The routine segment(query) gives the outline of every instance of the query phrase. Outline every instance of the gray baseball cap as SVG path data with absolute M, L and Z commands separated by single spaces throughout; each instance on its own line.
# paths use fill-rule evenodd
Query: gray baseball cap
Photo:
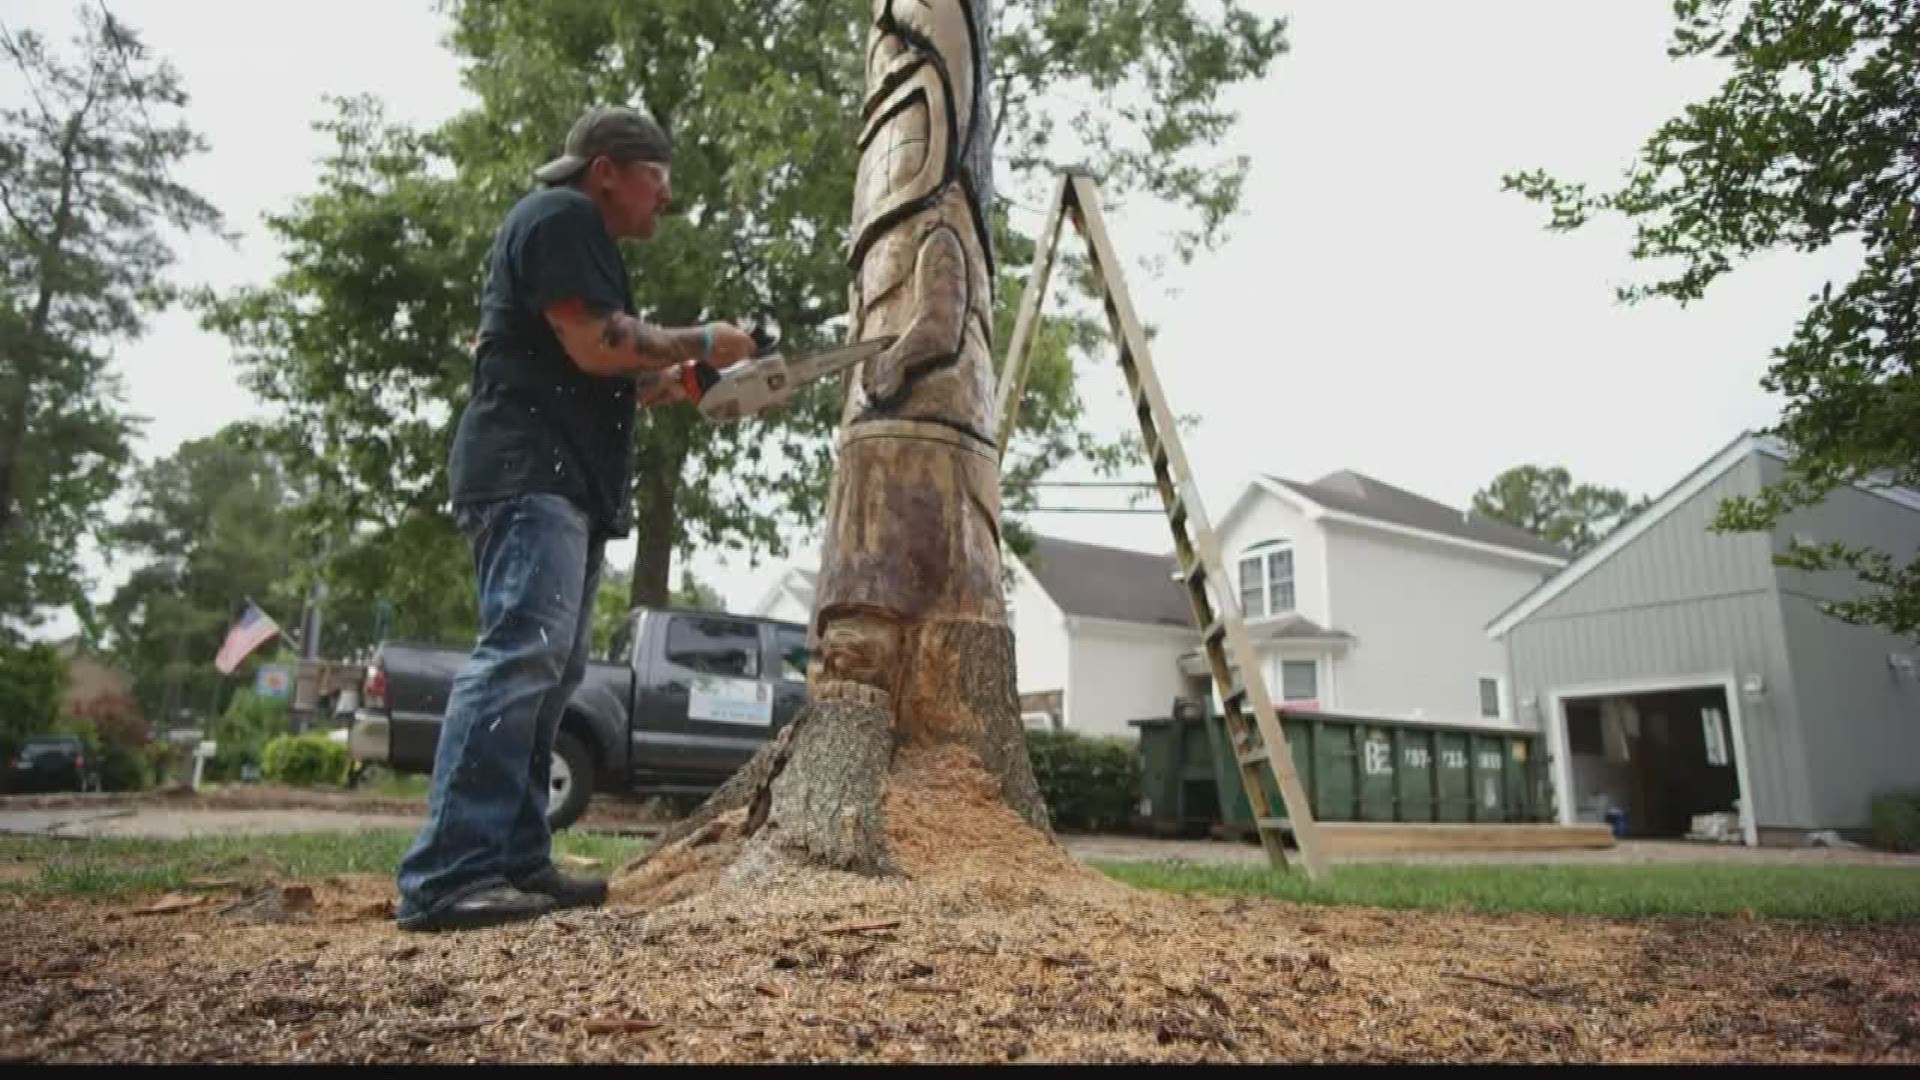
M 588 110 L 575 122 L 568 134 L 562 155 L 535 170 L 535 178 L 548 183 L 564 182 L 577 176 L 595 157 L 604 155 L 622 163 L 645 161 L 671 163 L 671 139 L 657 121 L 633 109 L 611 106 L 597 106 Z

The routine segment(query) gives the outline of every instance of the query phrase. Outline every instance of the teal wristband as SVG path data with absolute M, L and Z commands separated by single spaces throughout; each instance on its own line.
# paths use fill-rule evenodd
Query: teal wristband
M 713 337 L 711 324 L 703 324 L 702 331 L 702 349 L 701 362 L 706 363 L 710 362 L 712 350 Z

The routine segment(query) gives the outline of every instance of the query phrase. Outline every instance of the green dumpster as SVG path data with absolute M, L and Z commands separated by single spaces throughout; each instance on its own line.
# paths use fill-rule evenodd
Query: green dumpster
M 1538 822 L 1554 820 L 1544 759 L 1534 733 L 1285 710 L 1281 716 L 1299 778 L 1317 820 L 1339 822 Z M 1252 814 L 1226 730 L 1224 717 L 1209 709 L 1206 717 L 1218 803 L 1218 821 L 1229 833 L 1246 834 L 1252 830 Z M 1287 816 L 1271 772 L 1261 769 L 1270 809 L 1277 816 Z
M 1173 717 L 1129 721 L 1137 729 L 1141 771 L 1141 797 L 1140 816 L 1151 831 L 1161 835 L 1204 836 L 1218 819 L 1220 812 L 1209 726 L 1198 710 L 1176 709 Z

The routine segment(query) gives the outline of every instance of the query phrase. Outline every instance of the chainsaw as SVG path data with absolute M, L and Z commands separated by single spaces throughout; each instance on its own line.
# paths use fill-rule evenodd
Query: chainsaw
M 748 330 L 758 347 L 754 355 L 722 372 L 703 364 L 694 365 L 699 384 L 698 409 L 709 421 L 720 423 L 763 413 L 792 399 L 806 385 L 882 354 L 897 338 L 885 336 L 790 357 L 783 355 L 777 330 L 759 323 Z

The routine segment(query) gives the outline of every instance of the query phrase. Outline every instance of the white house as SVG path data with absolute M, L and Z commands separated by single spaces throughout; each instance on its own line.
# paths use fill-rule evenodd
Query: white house
M 1234 502 L 1215 528 L 1275 702 L 1297 709 L 1488 727 L 1521 727 L 1511 696 L 1504 651 L 1484 633 L 1487 623 L 1567 563 L 1560 549 L 1512 526 L 1451 508 L 1357 473 L 1340 472 L 1309 484 L 1260 476 Z M 1135 736 L 1131 720 L 1168 715 L 1175 698 L 1214 694 L 1184 589 L 1176 583 L 1173 557 L 1038 536 L 1028 559 L 1008 557 L 1010 621 L 1015 632 L 1018 691 L 1029 723 L 1095 734 Z M 771 588 L 754 613 L 805 622 L 813 608 L 813 572 L 791 568 Z
M 1022 710 L 1031 726 L 1074 729 L 1085 733 L 1134 737 L 1129 720 L 1168 715 L 1175 698 L 1206 693 L 1206 679 L 1181 672 L 1179 659 L 1197 640 L 1184 591 L 1172 580 L 1174 562 L 1168 557 L 1038 536 L 1028 562 L 1011 556 L 1005 561 L 1012 580 L 1006 598 L 1016 642 L 1017 681 Z M 752 614 L 804 623 L 812 616 L 816 571 L 789 567 L 753 608 Z
M 1017 681 L 1023 709 L 1031 725 L 1047 725 L 1088 734 L 1134 737 L 1137 733 L 1128 721 L 1169 715 L 1175 699 L 1207 693 L 1206 672 L 1183 672 L 1179 658 L 1196 647 L 1198 638 L 1185 592 L 1174 580 L 1175 564 L 1171 557 L 1039 536 L 1028 559 L 1008 558 L 1015 581 L 1008 597 L 1016 642 Z
M 1484 633 L 1488 622 L 1567 563 L 1567 553 L 1521 529 L 1442 504 L 1355 472 L 1341 471 L 1307 484 L 1263 475 L 1252 480 L 1214 527 L 1277 704 L 1345 714 L 1479 726 L 1532 726 L 1517 724 L 1503 650 Z M 1204 674 L 1204 660 L 1197 651 L 1183 659 L 1184 670 Z

